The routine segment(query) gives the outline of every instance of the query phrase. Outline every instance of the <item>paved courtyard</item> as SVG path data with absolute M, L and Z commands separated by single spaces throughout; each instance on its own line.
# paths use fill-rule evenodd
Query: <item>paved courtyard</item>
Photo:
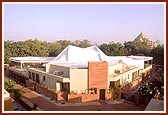
M 28 100 L 29 102 L 33 103 L 37 103 L 39 108 L 43 111 L 143 111 L 145 108 L 142 106 L 138 106 L 131 104 L 124 103 L 120 101 L 109 101 L 107 102 L 103 101 L 98 102 L 80 103 L 66 103 L 64 104 L 58 103 L 57 104 L 55 100 L 51 100 L 51 99 L 43 95 L 37 93 L 19 85 L 15 86 L 22 91 L 22 96 Z

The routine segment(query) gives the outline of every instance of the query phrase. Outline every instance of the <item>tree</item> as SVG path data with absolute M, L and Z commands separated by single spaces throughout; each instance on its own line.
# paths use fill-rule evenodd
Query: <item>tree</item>
M 164 45 L 158 45 L 158 46 L 152 49 L 151 51 L 151 55 L 153 58 L 153 63 L 156 64 L 160 65 L 164 65 Z
M 113 100 L 114 100 L 119 97 L 120 85 L 117 86 L 113 85 L 115 86 L 110 86 L 109 89 L 109 91 L 112 95 Z
M 160 99 L 163 99 L 164 91 L 164 76 L 162 73 L 162 76 L 158 77 L 147 83 L 141 86 L 138 90 L 139 95 L 144 99 L 146 99 L 150 100 L 152 98 L 156 98 L 156 97 Z
M 129 41 L 124 43 L 125 55 L 130 55 L 145 56 L 149 56 L 150 55 L 150 51 L 151 49 L 147 44 L 146 42 L 142 42 L 138 41 L 134 42 L 133 41 Z
M 9 59 L 12 55 L 13 46 L 12 45 L 12 41 L 6 40 L 8 41 L 4 41 L 4 63 L 9 63 Z
M 107 44 L 104 43 L 99 46 L 99 47 L 106 55 L 111 56 L 122 56 L 124 53 L 124 49 L 123 45 L 117 42 L 118 43 L 116 43 L 112 41 L 113 42 L 111 42 Z
M 10 93 L 13 93 L 14 91 L 14 87 L 16 83 L 14 81 L 10 80 L 6 80 L 4 83 L 4 89 Z
M 48 43 L 48 46 L 47 46 L 49 53 L 49 57 L 53 57 L 58 55 L 62 50 L 62 45 L 60 43 L 56 42 L 52 43 Z
M 40 56 L 38 57 L 43 56 L 48 56 L 49 53 L 47 49 L 46 43 L 44 43 L 36 39 L 37 40 L 33 40 L 29 39 L 30 40 L 22 41 L 15 42 L 9 41 L 5 41 L 4 44 L 4 61 L 5 63 L 9 63 L 9 58 L 12 57 L 17 57 L 32 56 Z

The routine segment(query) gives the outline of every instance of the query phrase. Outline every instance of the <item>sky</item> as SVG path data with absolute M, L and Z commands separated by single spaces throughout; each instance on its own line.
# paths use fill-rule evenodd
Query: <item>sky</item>
M 92 42 L 100 44 L 103 43 L 108 43 L 111 41 L 123 43 L 123 42 L 133 40 L 142 32 L 152 40 L 154 41 L 158 40 L 162 43 L 164 43 L 164 4 L 4 4 L 4 40 L 23 41 L 29 39 L 33 39 L 37 38 L 39 40 L 44 41 L 53 42 L 57 40 L 69 40 L 73 41 L 78 40 L 82 40 L 86 39 Z

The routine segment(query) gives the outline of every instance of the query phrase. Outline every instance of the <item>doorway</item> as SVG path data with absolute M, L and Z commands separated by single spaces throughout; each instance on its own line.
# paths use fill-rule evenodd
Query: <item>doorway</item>
M 100 94 L 99 99 L 101 100 L 105 100 L 105 89 L 100 89 Z

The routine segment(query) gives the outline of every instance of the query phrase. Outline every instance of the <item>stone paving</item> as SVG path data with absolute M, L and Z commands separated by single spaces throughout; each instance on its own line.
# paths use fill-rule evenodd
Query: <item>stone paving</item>
M 28 110 L 24 108 L 21 104 L 14 100 L 12 102 L 12 111 L 26 111 Z

